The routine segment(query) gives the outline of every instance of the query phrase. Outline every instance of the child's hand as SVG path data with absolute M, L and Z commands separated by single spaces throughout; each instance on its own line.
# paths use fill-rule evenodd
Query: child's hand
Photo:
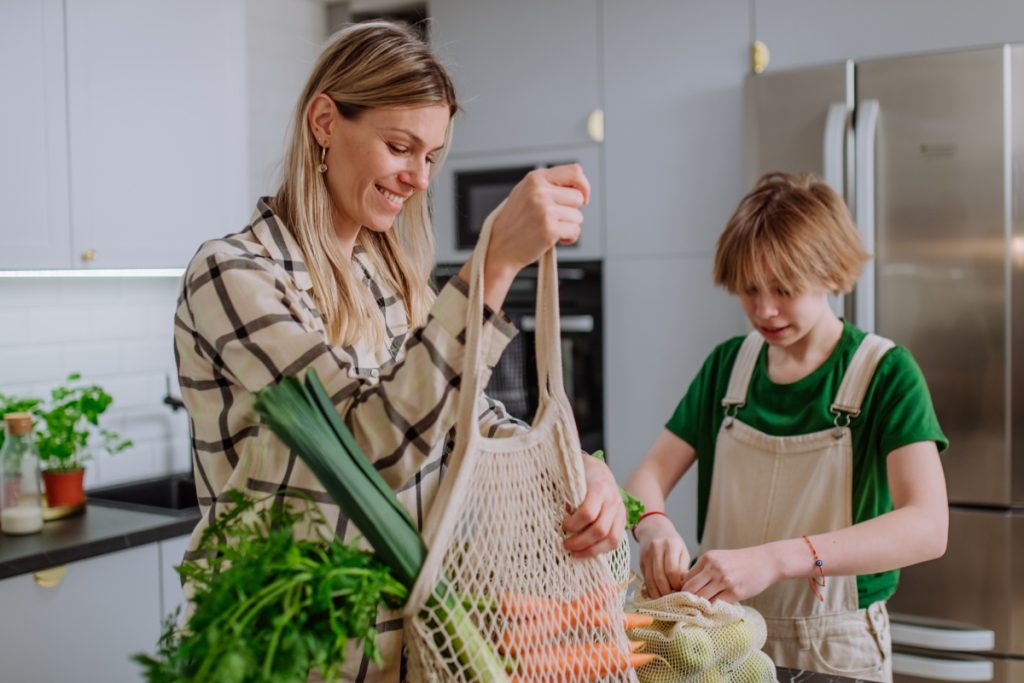
M 670 520 L 663 515 L 645 517 L 642 525 L 636 527 L 636 534 L 640 547 L 640 567 L 643 574 L 647 594 L 651 597 L 659 597 L 681 590 L 686 579 L 690 556 L 685 543 Z
M 734 603 L 756 596 L 778 580 L 774 561 L 765 545 L 732 550 L 714 550 L 703 553 L 691 570 L 681 589 L 709 600 L 720 599 Z

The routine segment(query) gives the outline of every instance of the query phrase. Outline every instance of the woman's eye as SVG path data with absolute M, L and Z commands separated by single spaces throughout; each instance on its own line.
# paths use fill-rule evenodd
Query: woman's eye
M 408 148 L 403 146 L 392 143 L 387 143 L 387 145 L 392 152 L 396 154 L 405 154 L 409 152 Z
M 436 163 L 436 158 L 428 156 L 427 158 L 426 156 L 426 161 L 427 163 L 432 165 Z

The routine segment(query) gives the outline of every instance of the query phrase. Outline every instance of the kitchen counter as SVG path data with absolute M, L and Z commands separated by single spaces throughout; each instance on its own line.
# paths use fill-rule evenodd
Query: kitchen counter
M 6 578 L 162 540 L 190 533 L 199 519 L 199 509 L 164 513 L 142 511 L 115 503 L 89 499 L 85 514 L 67 519 L 45 522 L 42 533 L 25 536 L 0 536 L 0 579 Z
M 863 679 L 859 679 L 836 675 L 805 671 L 797 669 L 792 669 L 780 667 L 777 670 L 779 683 L 868 683 Z

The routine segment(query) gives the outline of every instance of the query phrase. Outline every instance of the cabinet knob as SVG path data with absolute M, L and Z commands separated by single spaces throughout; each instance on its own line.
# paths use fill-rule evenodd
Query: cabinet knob
M 82 252 L 81 256 L 81 260 L 86 263 L 91 262 L 95 260 L 97 255 L 96 251 L 93 249 L 87 249 Z
M 38 571 L 33 573 L 33 577 L 36 584 L 42 588 L 52 588 L 57 586 L 65 576 L 67 571 L 66 564 Z
M 604 118 L 602 109 L 595 109 L 588 117 L 586 125 L 587 133 L 594 142 L 601 143 L 604 141 Z
M 770 61 L 770 52 L 766 44 L 759 40 L 755 40 L 751 45 L 751 69 L 754 74 L 759 74 L 765 71 Z

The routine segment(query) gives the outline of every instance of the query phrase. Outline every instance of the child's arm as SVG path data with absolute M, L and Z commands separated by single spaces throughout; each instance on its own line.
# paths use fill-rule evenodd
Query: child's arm
M 894 507 L 893 511 L 844 529 L 812 536 L 826 576 L 861 575 L 890 570 L 937 558 L 945 552 L 948 526 L 948 507 L 944 477 L 935 442 L 913 443 L 895 450 L 887 457 L 887 471 Z M 800 537 L 742 549 L 710 551 L 702 555 L 682 588 L 709 599 L 720 598 L 731 602 L 753 597 L 779 580 L 815 576 L 814 558 L 806 542 Z
M 648 594 L 657 597 L 679 590 L 685 578 L 690 556 L 684 542 L 667 515 L 650 515 L 642 519 L 634 528 L 634 535 L 640 546 L 640 565 Z M 647 512 L 665 511 L 665 498 L 696 460 L 696 451 L 691 445 L 668 430 L 664 428 L 637 468 L 631 474 L 623 487 L 643 503 Z

